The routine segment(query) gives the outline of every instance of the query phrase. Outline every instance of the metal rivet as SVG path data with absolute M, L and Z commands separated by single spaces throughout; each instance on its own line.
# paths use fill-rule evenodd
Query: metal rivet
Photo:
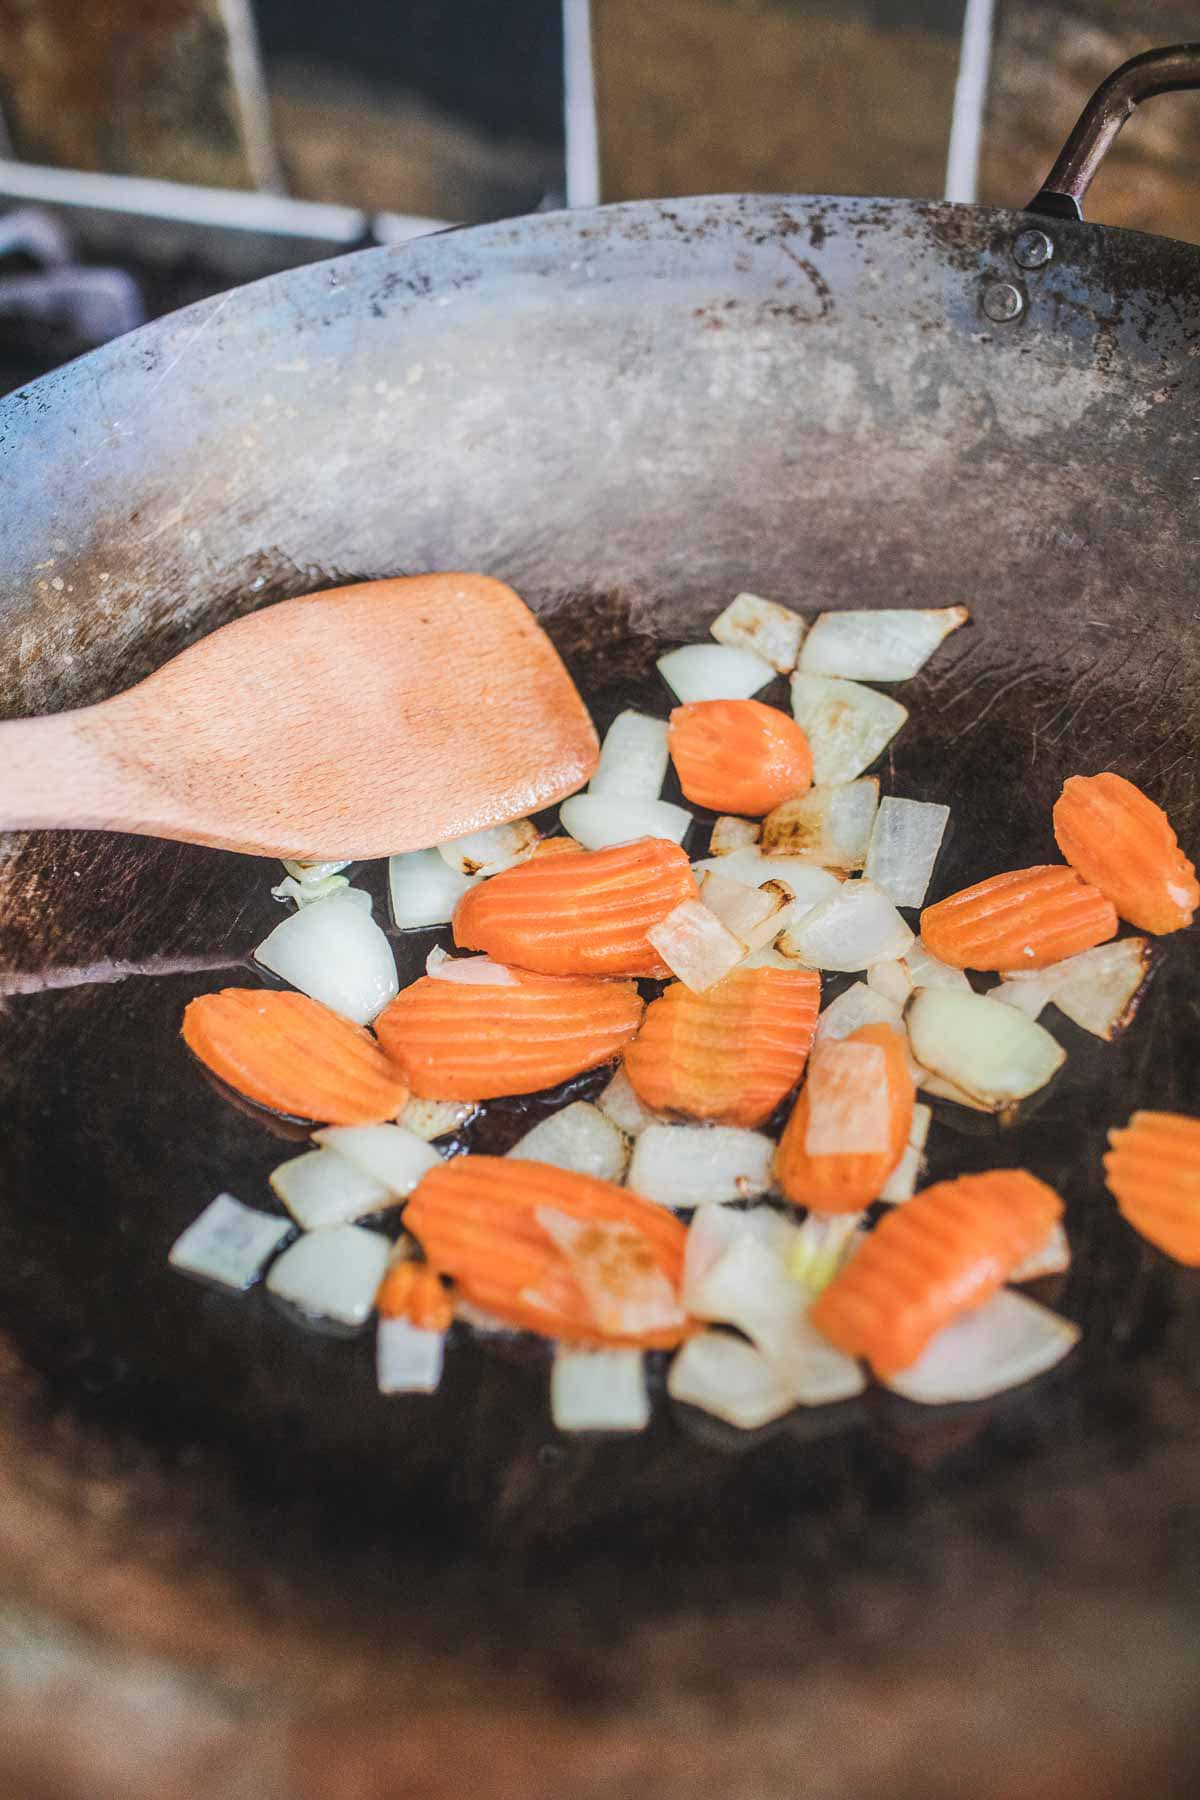
M 1019 290 L 1011 283 L 995 282 L 985 289 L 982 302 L 984 312 L 989 319 L 997 323 L 1011 322 L 1020 316 L 1024 308 L 1024 299 Z
M 1017 237 L 1013 245 L 1013 257 L 1019 266 L 1026 269 L 1035 269 L 1043 267 L 1050 261 L 1054 253 L 1053 243 L 1044 231 L 1032 228 L 1021 232 Z

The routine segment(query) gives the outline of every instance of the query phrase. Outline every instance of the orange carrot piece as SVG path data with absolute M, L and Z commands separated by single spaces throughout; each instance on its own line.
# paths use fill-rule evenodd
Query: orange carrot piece
M 911 1128 L 915 1092 L 905 1037 L 887 1024 L 861 1026 L 844 1040 L 824 1040 L 813 1048 L 808 1078 L 789 1119 L 775 1158 L 775 1179 L 788 1199 L 821 1214 L 854 1213 L 876 1198 L 905 1150 Z M 825 1147 L 845 1142 L 845 1149 Z
M 194 998 L 185 1009 L 181 1035 L 191 1051 L 218 1077 L 244 1097 L 275 1112 L 325 1124 L 346 1125 L 377 1123 L 392 1119 L 408 1098 L 409 1088 L 404 1075 L 370 1034 L 306 995 L 278 990 L 230 988 Z
M 393 1262 L 386 1272 L 376 1296 L 376 1309 L 381 1318 L 402 1318 L 420 1329 L 439 1332 L 447 1331 L 453 1319 L 453 1301 L 435 1270 L 428 1265 L 410 1259 Z
M 686 1326 L 627 1338 L 601 1333 L 564 1256 L 537 1222 L 538 1210 L 547 1208 L 585 1222 L 625 1225 L 636 1231 L 676 1292 L 681 1284 L 687 1230 L 672 1213 L 611 1183 L 543 1164 L 471 1155 L 451 1161 L 426 1173 L 408 1203 L 404 1223 L 422 1245 L 431 1267 L 453 1279 L 460 1296 L 514 1326 L 582 1344 L 623 1343 L 668 1348 L 681 1341 Z
M 460 947 L 485 951 L 497 960 L 549 975 L 664 977 L 669 973 L 645 934 L 685 900 L 696 900 L 698 891 L 687 855 L 679 846 L 664 839 L 648 838 L 599 851 L 536 858 L 475 886 L 458 902 L 453 923 L 455 942 Z
M 839 1350 L 866 1361 L 883 1380 L 912 1365 L 939 1330 L 992 1296 L 1024 1258 L 1042 1245 L 1063 1211 L 1056 1191 L 1022 1169 L 1000 1169 L 934 1184 L 884 1218 L 812 1306 L 810 1320 Z
M 820 976 L 812 970 L 760 968 L 734 970 L 714 987 L 698 994 L 677 981 L 647 1008 L 638 1036 L 625 1052 L 625 1069 L 638 1097 L 651 1109 L 750 1129 L 761 1124 L 801 1078 L 816 1024 L 820 992 Z
M 1200 890 L 1194 866 L 1182 852 L 1166 814 L 1135 785 L 1114 772 L 1106 772 L 1090 777 L 1069 777 L 1053 810 L 1055 837 L 1062 855 L 1081 877 L 1103 893 L 1127 922 L 1155 934 L 1167 934 L 1189 925 L 1200 902 Z
M 812 758 L 807 738 L 801 727 L 779 709 L 749 699 L 704 701 L 675 707 L 670 716 L 669 749 L 685 796 L 695 804 L 720 812 L 759 817 L 785 800 L 806 794 L 812 782 Z
M 381 1045 L 406 1074 L 417 1097 L 475 1101 L 535 1092 L 615 1058 L 637 1031 L 643 1005 L 632 982 L 550 977 L 514 970 L 514 985 L 467 985 L 423 977 L 399 993 L 375 1022 Z
M 1124 1128 L 1109 1131 L 1110 1149 L 1104 1158 L 1106 1181 L 1122 1215 L 1144 1237 L 1178 1261 L 1193 1267 L 1200 1266 L 1200 1119 L 1184 1115 L 1137 1110 Z
M 993 876 L 923 910 L 919 936 L 931 954 L 954 967 L 987 971 L 1044 967 L 1113 938 L 1118 928 L 1117 913 L 1110 900 L 1083 881 L 1074 869 L 1060 865 L 1043 865 Z

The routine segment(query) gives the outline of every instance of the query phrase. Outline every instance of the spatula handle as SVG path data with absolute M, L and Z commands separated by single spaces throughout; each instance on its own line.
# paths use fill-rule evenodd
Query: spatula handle
M 98 754 L 94 743 L 78 726 L 82 713 L 67 713 L 0 723 L 0 830 L 77 828 L 127 828 L 122 800 L 124 785 L 119 767 Z

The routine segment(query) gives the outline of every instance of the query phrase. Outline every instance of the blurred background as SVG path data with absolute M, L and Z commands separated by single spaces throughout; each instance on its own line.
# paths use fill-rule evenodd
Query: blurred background
M 424 231 L 566 204 L 730 190 L 891 194 L 1021 204 L 1033 194 L 1092 88 L 1135 51 L 1198 34 L 1196 7 L 1168 0 L 653 0 L 357 0 L 340 8 L 304 0 L 0 0 L 0 392 L 160 312 L 285 266 Z M 1163 97 L 1139 115 L 1107 160 L 1090 196 L 1089 217 L 1193 240 L 1200 238 L 1200 102 L 1186 95 Z

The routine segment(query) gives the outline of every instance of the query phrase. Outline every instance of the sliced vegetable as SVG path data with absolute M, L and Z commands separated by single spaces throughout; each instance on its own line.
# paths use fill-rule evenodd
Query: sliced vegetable
M 879 1200 L 894 1204 L 902 1203 L 912 1198 L 917 1186 L 924 1160 L 924 1150 L 932 1118 L 932 1108 L 922 1103 L 916 1103 L 914 1107 L 908 1142 L 899 1160 L 880 1191 Z
M 776 860 L 791 859 L 841 870 L 861 869 L 865 862 L 878 801 L 879 782 L 874 777 L 814 789 L 801 799 L 785 801 L 764 819 L 761 844 L 764 856 Z
M 668 969 L 690 988 L 699 993 L 706 991 L 722 980 L 742 960 L 747 948 L 700 900 L 685 900 L 646 932 L 646 937 Z
M 379 1392 L 385 1395 L 435 1392 L 440 1384 L 444 1364 L 445 1332 L 412 1325 L 405 1317 L 381 1317 L 377 1325 L 376 1348 L 376 1378 Z
M 662 976 L 667 970 L 646 935 L 685 901 L 696 901 L 697 887 L 684 851 L 660 838 L 644 838 L 636 842 L 583 855 L 538 859 L 491 879 L 464 897 L 454 916 L 454 935 L 458 947 L 484 951 L 498 960 L 549 975 L 595 975 Z
M 170 1264 L 184 1272 L 239 1292 L 247 1290 L 257 1279 L 265 1262 L 292 1230 L 291 1221 L 247 1207 L 225 1192 L 217 1196 L 174 1242 L 168 1256 Z
M 554 856 L 581 852 L 584 848 L 576 839 L 564 834 L 542 838 L 535 846 L 530 860 L 539 860 Z
M 651 1412 L 649 1395 L 646 1386 L 643 1353 L 635 1349 L 582 1350 L 561 1345 L 557 1348 L 552 1367 L 550 1387 L 552 1422 L 562 1432 L 641 1431 L 649 1424 Z
M 886 797 L 879 804 L 867 853 L 865 873 L 899 907 L 922 907 L 950 815 L 950 808 L 944 805 Z
M 722 815 L 715 820 L 712 830 L 709 849 L 711 857 L 721 857 L 742 849 L 753 847 L 758 841 L 762 827 L 759 821 L 726 815 Z
M 865 1214 L 861 1212 L 823 1215 L 814 1213 L 805 1219 L 797 1234 L 787 1258 L 788 1273 L 814 1297 L 826 1287 L 855 1252 L 861 1239 Z
M 807 635 L 799 661 L 801 669 L 815 674 L 859 680 L 900 681 L 915 676 L 947 635 L 966 623 L 971 615 L 965 606 L 955 606 L 937 609 L 853 610 L 820 614 Z
M 921 938 L 928 951 L 953 966 L 983 970 L 1040 969 L 1115 936 L 1118 924 L 1115 908 L 1096 889 L 1085 884 L 1072 869 L 1059 865 L 1043 865 L 998 875 L 959 892 L 923 911 L 921 918 Z
M 673 984 L 647 1008 L 637 1037 L 625 1052 L 625 1069 L 636 1094 L 655 1110 L 740 1127 L 760 1126 L 800 1079 L 816 1025 L 820 978 L 812 971 L 738 968 L 704 994 L 697 994 L 682 983 Z
M 667 1384 L 669 1396 L 677 1402 L 691 1405 L 742 1430 L 754 1430 L 791 1411 L 798 1402 L 754 1345 L 723 1331 L 704 1331 L 690 1338 L 672 1361 Z
M 428 954 L 425 966 L 426 974 L 431 978 L 462 985 L 481 986 L 515 986 L 519 977 L 508 966 L 483 955 L 452 957 L 441 947 L 434 947 Z
M 679 1281 L 667 1275 L 639 1227 L 628 1223 L 579 1219 L 550 1207 L 540 1207 L 536 1214 L 537 1223 L 561 1253 L 582 1294 L 595 1325 L 605 1338 L 645 1338 L 681 1331 L 688 1320 L 678 1294 Z
M 629 1156 L 629 1142 L 614 1123 L 594 1105 L 577 1100 L 549 1116 L 531 1128 L 507 1154 L 514 1159 L 537 1162 L 572 1170 L 611 1182 L 621 1182 Z
M 997 1111 L 1037 1091 L 1049 1081 L 1065 1060 L 1065 1053 L 1045 1029 L 1010 1006 L 986 996 L 951 989 L 935 988 L 917 990 L 905 1014 L 913 1054 L 922 1068 L 963 1090 L 985 1109 Z
M 1081 1335 L 1078 1327 L 1022 1295 L 1002 1290 L 981 1306 L 940 1329 L 912 1365 L 892 1377 L 887 1385 L 895 1392 L 918 1404 L 933 1405 L 978 1401 L 1029 1382 L 1060 1362 L 1075 1347 Z
M 362 890 L 351 890 L 348 878 L 335 874 L 316 881 L 300 881 L 291 876 L 287 876 L 270 890 L 273 898 L 283 903 L 293 901 L 298 908 L 329 897 L 334 894 L 354 892 L 370 909 L 370 897 Z
M 193 999 L 185 1010 L 181 1035 L 191 1051 L 220 1079 L 252 1101 L 285 1115 L 334 1124 L 376 1123 L 393 1118 L 409 1096 L 405 1076 L 369 1034 L 305 995 L 268 990 L 231 988 Z
M 788 798 L 805 794 L 812 783 L 812 759 L 804 732 L 787 714 L 754 700 L 696 702 L 673 709 L 670 718 L 669 750 L 685 797 L 694 804 L 719 812 L 762 815 Z
M 793 716 L 805 734 L 812 754 L 813 781 L 822 785 L 850 783 L 873 763 L 904 724 L 909 713 L 899 702 L 857 683 L 798 671 L 791 678 Z
M 977 1112 L 989 1113 L 999 1109 L 993 1103 L 984 1101 L 945 1078 L 922 1069 L 914 1063 L 914 1078 L 922 1091 L 935 1098 L 939 1098 Z
M 533 852 L 541 834 L 530 819 L 523 819 L 471 833 L 436 846 L 439 856 L 455 872 L 465 877 L 490 876 L 509 868 L 528 858 Z
M 628 709 L 618 715 L 604 737 L 597 768 L 589 784 L 590 794 L 616 794 L 644 800 L 656 800 L 660 794 L 669 761 L 667 722 Z
M 388 1240 L 380 1234 L 350 1223 L 299 1236 L 273 1263 L 266 1280 L 267 1289 L 305 1313 L 352 1327 L 364 1325 L 370 1316 L 391 1250 Z
M 1156 934 L 1170 933 L 1189 925 L 1200 902 L 1194 866 L 1182 852 L 1166 814 L 1134 784 L 1110 771 L 1090 777 L 1068 778 L 1053 811 L 1055 837 L 1062 855 L 1084 880 L 1102 892 L 1129 923 Z
M 1147 978 L 1152 956 L 1151 946 L 1145 937 L 1128 937 L 1099 946 L 1035 972 L 1016 968 L 993 994 L 1035 1015 L 1049 999 L 1077 1025 L 1110 1042 L 1132 1021 Z
M 401 992 L 376 1022 L 381 1043 L 420 1095 L 479 1101 L 499 1096 L 534 1092 L 613 1059 L 634 1035 L 641 1018 L 642 1004 L 632 983 L 539 975 L 521 970 L 516 986 L 464 986 L 422 978 Z
M 395 1203 L 396 1196 L 384 1185 L 373 1179 L 355 1164 L 324 1150 L 305 1153 L 276 1167 L 268 1177 L 273 1190 L 303 1230 L 312 1231 L 353 1222 Z
M 795 667 L 807 626 L 804 619 L 789 608 L 744 591 L 714 620 L 710 628 L 712 636 L 718 643 L 753 652 L 781 673 L 788 673 Z
M 410 1099 L 398 1115 L 397 1122 L 402 1128 L 423 1140 L 429 1142 L 458 1131 L 474 1117 L 479 1108 L 474 1103 L 415 1097 Z
M 718 1203 L 710 1203 L 697 1207 L 687 1234 L 682 1291 L 684 1305 L 691 1315 L 700 1316 L 698 1309 L 708 1277 L 729 1248 L 744 1236 L 749 1236 L 764 1244 L 787 1264 L 800 1234 L 799 1228 L 768 1204 L 741 1210 Z
M 1145 1238 L 1179 1262 L 1200 1267 L 1200 1120 L 1186 1115 L 1143 1110 L 1134 1112 L 1126 1127 L 1108 1133 L 1110 1148 L 1104 1158 L 1105 1179 L 1123 1216 Z
M 1037 1019 L 1052 997 L 1052 982 L 1033 978 L 1030 971 L 1030 977 L 1003 981 L 989 991 L 988 998 L 1014 1007 L 1031 1019 Z
M 255 950 L 256 960 L 292 986 L 359 1025 L 370 1023 L 397 992 L 399 984 L 393 951 L 387 937 L 365 909 L 351 901 L 348 894 L 337 894 L 302 908 L 282 921 Z
M 856 971 L 903 956 L 914 940 L 914 935 L 887 896 L 865 877 L 843 883 L 837 894 L 806 912 L 797 923 L 789 927 L 777 941 L 779 950 L 811 967 L 831 971 Z
M 664 840 L 677 845 L 682 843 L 692 823 L 692 815 L 685 809 L 660 799 L 642 799 L 615 792 L 577 794 L 562 803 L 559 816 L 564 828 L 587 850 L 597 851 L 642 840 Z
M 820 1213 L 855 1213 L 876 1199 L 909 1140 L 915 1092 L 903 1036 L 886 1024 L 866 1025 L 844 1040 L 825 1038 L 815 1043 L 810 1059 L 808 1077 L 779 1144 L 774 1167 L 776 1182 L 789 1200 Z
M 402 1197 L 410 1193 L 424 1174 L 439 1161 L 438 1153 L 418 1135 L 398 1124 L 381 1124 L 355 1127 L 328 1127 L 313 1133 L 314 1140 L 326 1150 L 351 1164 L 394 1197 Z
M 856 982 L 846 989 L 823 1010 L 817 1021 L 816 1040 L 844 1039 L 868 1024 L 885 1024 L 899 1031 L 903 1031 L 903 1012 L 899 1005 L 862 982 Z
M 655 1116 L 643 1103 L 634 1089 L 623 1065 L 617 1071 L 597 1099 L 597 1108 L 626 1136 L 633 1139 L 650 1124 L 655 1123 Z
M 339 874 L 351 865 L 351 859 L 340 860 L 308 861 L 300 859 L 283 859 L 282 865 L 287 875 L 303 885 L 318 884 Z
M 1034 1249 L 1041 1245 L 1063 1209 L 1056 1192 L 1024 1170 L 1001 1169 L 935 1184 L 885 1216 L 813 1306 L 810 1320 L 844 1354 L 867 1359 L 880 1379 L 888 1381 L 912 1366 L 937 1333 L 963 1314 L 984 1303 Z
M 392 1258 L 376 1296 L 376 1307 L 381 1319 L 406 1320 L 412 1325 L 430 1332 L 445 1333 L 453 1322 L 454 1308 L 451 1296 L 434 1270 L 408 1255 Z
M 906 960 L 901 958 L 895 960 L 877 963 L 868 970 L 866 980 L 868 988 L 887 999 L 895 1006 L 903 1008 L 912 992 L 913 985 Z
M 729 699 L 747 699 L 774 678 L 775 672 L 770 663 L 752 651 L 718 644 L 694 644 L 681 647 L 659 658 L 656 665 L 665 681 L 682 703 Z
M 630 1188 L 647 1199 L 675 1209 L 687 1209 L 711 1202 L 726 1202 L 753 1198 L 769 1189 L 774 1145 L 770 1139 L 754 1131 L 720 1126 L 688 1126 L 657 1123 L 648 1126 L 636 1140 L 627 1180 Z
M 391 912 L 394 924 L 400 929 L 413 929 L 448 924 L 460 899 L 481 878 L 464 876 L 447 864 L 435 847 L 392 856 L 388 863 Z
M 929 987 L 950 987 L 971 991 L 968 978 L 964 971 L 943 962 L 931 954 L 919 936 L 903 958 L 914 988 Z
M 1066 1272 L 1070 1268 L 1071 1256 L 1068 1238 L 1061 1222 L 1056 1222 L 1042 1245 L 1023 1260 L 1009 1275 L 1010 1282 L 1020 1283 Z
M 731 879 L 716 871 L 709 871 L 703 876 L 700 886 L 700 902 L 721 921 L 746 949 L 758 949 L 777 936 L 786 923 L 794 898 L 792 891 L 785 883 L 773 881 L 756 887 Z

